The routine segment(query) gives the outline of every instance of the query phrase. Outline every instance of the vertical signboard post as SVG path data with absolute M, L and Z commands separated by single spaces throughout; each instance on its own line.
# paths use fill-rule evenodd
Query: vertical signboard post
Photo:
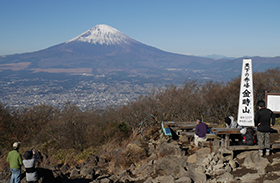
M 240 87 L 239 103 L 238 114 L 238 121 L 237 121 L 240 126 L 254 126 L 254 111 L 253 92 L 253 85 L 252 66 L 252 60 L 250 59 L 243 59 L 242 70 L 241 80 Z

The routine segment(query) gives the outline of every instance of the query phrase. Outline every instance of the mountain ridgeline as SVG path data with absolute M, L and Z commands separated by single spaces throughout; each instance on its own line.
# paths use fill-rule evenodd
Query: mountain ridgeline
M 164 78 L 175 81 L 179 79 L 181 82 L 187 79 L 191 80 L 195 79 L 204 80 L 227 81 L 240 74 L 242 58 L 234 59 L 221 59 L 217 60 L 208 58 L 178 54 L 163 51 L 154 47 L 143 44 L 125 35 L 119 31 L 107 25 L 97 25 L 80 35 L 66 42 L 39 51 L 27 53 L 2 56 L 0 58 L 0 70 L 10 72 L 2 72 L 1 76 L 17 75 L 20 76 L 24 73 L 28 73 L 31 78 L 32 74 L 41 73 L 47 74 L 49 73 L 78 74 L 86 73 L 89 74 L 105 74 L 109 76 L 120 72 L 128 77 L 132 75 L 147 78 L 151 77 L 156 78 Z M 269 68 L 273 68 L 280 65 L 280 57 L 269 58 L 253 57 L 253 71 L 263 71 Z

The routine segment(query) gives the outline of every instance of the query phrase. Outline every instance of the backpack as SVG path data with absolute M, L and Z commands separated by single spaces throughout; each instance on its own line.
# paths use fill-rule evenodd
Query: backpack
M 243 136 L 243 143 L 246 145 L 252 145 L 256 144 L 256 139 L 254 133 L 254 129 L 252 127 L 248 127 L 245 134 Z

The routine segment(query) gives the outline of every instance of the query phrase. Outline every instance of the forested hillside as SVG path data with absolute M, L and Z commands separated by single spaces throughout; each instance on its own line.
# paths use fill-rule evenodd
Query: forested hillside
M 139 97 L 136 101 L 132 101 L 126 106 L 122 106 L 114 108 L 110 107 L 102 110 L 94 108 L 89 108 L 83 111 L 70 102 L 65 104 L 63 108 L 56 108 L 52 106 L 42 105 L 14 110 L 6 108 L 4 104 L 0 104 L 0 158 L 4 157 L 11 148 L 13 142 L 18 141 L 22 142 L 22 151 L 31 148 L 35 148 L 49 155 L 55 162 L 77 162 L 86 158 L 89 154 L 96 153 L 101 151 L 108 152 L 121 146 L 128 142 L 131 138 L 134 128 L 143 120 L 156 113 L 158 121 L 193 121 L 197 118 L 201 118 L 206 122 L 212 122 L 223 124 L 224 117 L 231 115 L 237 118 L 239 97 L 240 77 L 237 77 L 226 83 L 210 81 L 206 83 L 200 83 L 197 81 L 187 81 L 180 87 L 170 85 L 163 89 L 156 89 L 151 94 Z M 265 98 L 265 91 L 276 93 L 280 93 L 280 67 L 260 73 L 256 71 L 253 75 L 254 85 L 254 101 Z

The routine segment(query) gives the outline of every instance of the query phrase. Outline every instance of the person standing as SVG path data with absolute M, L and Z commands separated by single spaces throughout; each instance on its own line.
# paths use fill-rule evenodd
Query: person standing
M 259 110 L 256 112 L 254 122 L 255 120 L 255 126 L 257 126 L 257 136 L 259 148 L 259 155 L 262 156 L 263 156 L 263 150 L 266 149 L 266 155 L 269 156 L 270 154 L 270 127 L 274 126 L 275 122 L 275 116 L 273 112 L 265 107 L 265 101 L 261 100 L 260 99 L 257 103 L 257 106 Z
M 21 168 L 22 164 L 23 164 L 21 155 L 18 150 L 19 150 L 21 143 L 19 142 L 15 142 L 13 145 L 13 150 L 9 152 L 7 159 L 7 161 L 10 165 L 10 170 L 12 173 L 10 183 L 20 183 L 21 179 Z
M 38 179 L 38 177 L 35 167 L 35 162 L 37 161 L 37 157 L 35 153 L 35 149 L 30 150 L 32 151 L 26 151 L 24 155 L 25 160 L 23 160 L 23 164 L 26 170 L 26 181 L 29 183 L 37 183 Z M 32 158 L 33 156 L 34 154 L 34 158 Z
M 196 147 L 198 147 L 198 143 L 201 142 L 206 141 L 207 125 L 204 123 L 203 123 L 201 119 L 197 119 L 197 125 L 195 130 L 194 141 Z

